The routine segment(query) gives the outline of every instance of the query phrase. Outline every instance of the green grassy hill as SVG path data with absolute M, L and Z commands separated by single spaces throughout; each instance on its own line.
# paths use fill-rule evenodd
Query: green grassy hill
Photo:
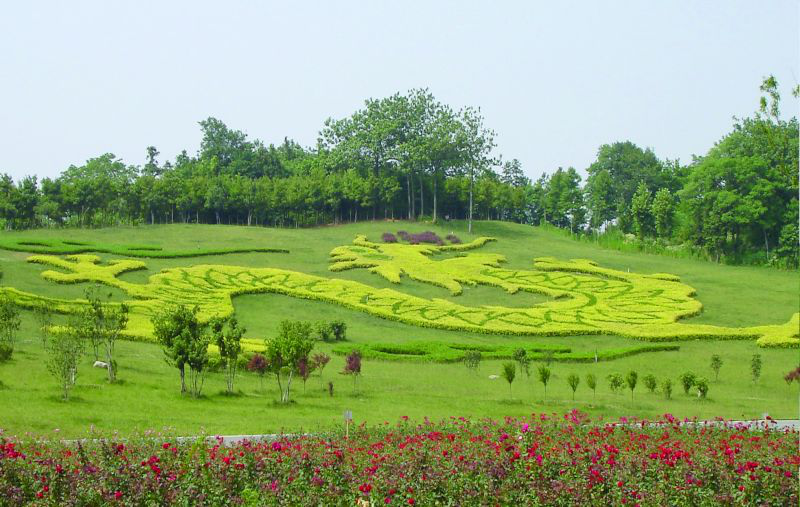
M 222 374 L 209 375 L 202 400 L 183 399 L 179 396 L 177 371 L 165 365 L 160 348 L 154 344 L 126 342 L 118 346 L 120 384 L 106 385 L 103 370 L 93 369 L 87 357 L 71 402 L 61 403 L 57 386 L 45 369 L 42 348 L 32 316 L 26 312 L 18 350 L 10 363 L 0 363 L 0 404 L 6 408 L 0 415 L 0 427 L 16 433 L 46 433 L 56 428 L 69 435 L 81 434 L 93 425 L 105 431 L 173 428 L 176 433 L 252 433 L 307 430 L 339 424 L 343 410 L 352 410 L 356 420 L 376 423 L 400 417 L 499 416 L 567 410 L 573 407 L 605 416 L 652 416 L 668 412 L 681 416 L 748 418 L 770 413 L 773 417 L 797 417 L 797 386 L 787 386 L 781 377 L 798 363 L 798 350 L 759 349 L 752 341 L 680 341 L 678 351 L 648 353 L 600 363 L 554 363 L 546 401 L 541 383 L 520 373 L 509 397 L 508 384 L 488 377 L 500 373 L 502 360 L 486 360 L 474 375 L 461 364 L 365 360 L 358 393 L 353 390 L 351 379 L 340 374 L 344 359 L 336 355 L 321 377 L 295 386 L 295 404 L 279 407 L 274 379 L 266 379 L 262 390 L 256 377 L 244 373 L 237 382 L 241 396 L 225 397 Z M 547 296 L 525 293 L 510 294 L 491 286 L 465 287 L 462 295 L 452 296 L 447 289 L 403 278 L 399 286 L 365 270 L 329 271 L 329 252 L 337 246 L 350 244 L 357 233 L 377 242 L 383 232 L 434 230 L 442 236 L 453 232 L 466 242 L 481 235 L 498 238 L 479 251 L 504 255 L 510 268 L 531 269 L 533 258 L 547 256 L 564 260 L 587 257 L 604 267 L 644 274 L 670 272 L 695 289 L 704 311 L 685 322 L 737 327 L 786 323 L 798 309 L 798 273 L 761 268 L 722 266 L 698 260 L 604 250 L 548 230 L 497 222 L 478 222 L 471 237 L 460 222 L 435 227 L 407 222 L 367 222 L 342 226 L 300 230 L 191 225 L 180 225 L 92 230 L 46 230 L 3 233 L 0 243 L 60 240 L 98 245 L 157 245 L 168 251 L 196 252 L 204 257 L 160 258 L 138 257 L 148 268 L 121 274 L 120 279 L 139 284 L 162 269 L 203 264 L 280 268 L 319 276 L 347 279 L 380 288 L 393 288 L 424 299 L 440 298 L 468 306 L 489 305 L 513 307 L 530 306 L 547 300 Z M 525 342 L 527 338 L 428 329 L 386 320 L 336 305 L 275 294 L 254 294 L 234 298 L 235 312 L 255 340 L 272 335 L 280 319 L 323 320 L 338 318 L 348 323 L 348 341 L 355 346 L 368 343 L 401 344 L 418 341 L 511 346 Z M 37 294 L 68 299 L 81 298 L 84 284 L 55 284 L 40 277 L 46 266 L 25 262 L 30 253 L 0 249 L 1 284 Z M 640 381 L 632 400 L 629 392 L 613 394 L 604 378 L 611 372 L 625 373 L 632 370 L 674 380 L 673 400 L 647 392 Z M 575 354 L 643 345 L 640 341 L 610 336 L 578 336 L 570 337 L 531 337 L 530 342 L 570 348 Z M 676 377 L 687 369 L 713 380 L 707 401 L 684 395 Z M 750 381 L 750 357 L 761 353 L 765 366 L 759 383 Z M 213 255 L 213 250 L 267 249 L 287 249 L 290 253 L 258 252 Z M 708 364 L 713 353 L 721 354 L 724 363 L 717 383 Z M 574 371 L 582 377 L 574 402 L 565 378 Z M 584 382 L 589 371 L 599 378 L 596 401 Z M 133 251 L 106 249 L 101 259 L 119 259 Z M 334 382 L 334 397 L 327 395 L 327 381 Z M 332 345 L 320 344 L 317 349 L 331 353 Z M 123 291 L 108 289 L 120 300 Z

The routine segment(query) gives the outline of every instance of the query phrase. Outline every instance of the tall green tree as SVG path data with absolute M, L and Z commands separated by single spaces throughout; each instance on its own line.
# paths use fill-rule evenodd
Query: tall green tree
M 640 240 L 650 235 L 652 228 L 651 196 L 650 191 L 645 183 L 641 182 L 631 200 L 631 214 L 633 222 L 633 227 L 636 234 Z
M 656 235 L 660 238 L 665 239 L 669 239 L 672 234 L 675 210 L 675 204 L 673 196 L 668 188 L 661 188 L 656 193 L 651 204 L 651 209 Z

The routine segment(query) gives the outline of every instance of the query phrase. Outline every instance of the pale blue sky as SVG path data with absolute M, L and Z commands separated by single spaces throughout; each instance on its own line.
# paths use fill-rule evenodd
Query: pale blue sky
M 129 163 L 142 164 L 146 145 L 155 145 L 170 160 L 183 148 L 195 153 L 199 144 L 198 121 L 210 115 L 267 142 L 280 142 L 285 135 L 311 146 L 326 116 L 341 117 L 358 108 L 366 97 L 379 97 L 416 87 L 428 87 L 438 98 L 454 106 L 480 106 L 490 127 L 498 132 L 498 149 L 507 158 L 519 158 L 530 177 L 569 164 L 582 170 L 594 159 L 599 144 L 626 139 L 654 149 L 659 156 L 685 160 L 704 152 L 730 128 L 732 115 L 749 115 L 757 107 L 760 79 L 772 72 L 782 84 L 785 111 L 796 115 L 797 104 L 788 91 L 798 80 L 798 1 L 617 1 L 551 2 L 410 2 L 324 2 L 190 1 L 4 2 L 0 7 L 0 172 L 54 176 L 69 165 L 111 151 Z

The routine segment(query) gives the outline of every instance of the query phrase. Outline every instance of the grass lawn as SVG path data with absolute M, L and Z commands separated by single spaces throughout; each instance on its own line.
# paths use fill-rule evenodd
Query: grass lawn
M 598 364 L 551 364 L 552 374 L 545 401 L 543 387 L 535 378 L 535 364 L 530 381 L 520 371 L 510 393 L 503 379 L 490 380 L 488 376 L 501 374 L 502 361 L 484 361 L 474 374 L 460 364 L 429 364 L 365 360 L 357 393 L 350 378 L 339 374 L 345 359 L 335 355 L 321 377 L 314 375 L 303 390 L 302 381 L 293 385 L 294 404 L 279 406 L 275 379 L 265 377 L 263 390 L 258 378 L 246 372 L 237 379 L 238 396 L 224 396 L 224 376 L 214 372 L 207 377 L 202 400 L 180 397 L 177 371 L 166 364 L 159 346 L 145 343 L 119 342 L 117 352 L 120 384 L 107 385 L 103 370 L 92 368 L 89 356 L 82 363 L 73 401 L 66 403 L 59 400 L 59 389 L 44 365 L 44 355 L 32 315 L 25 314 L 17 351 L 10 362 L 0 364 L 0 407 L 0 427 L 12 433 L 51 434 L 57 427 L 62 435 L 84 435 L 91 427 L 104 432 L 171 428 L 175 433 L 190 434 L 205 431 L 216 434 L 312 431 L 341 423 L 343 410 L 352 410 L 356 422 L 394 421 L 401 416 L 439 418 L 462 415 L 499 417 L 537 412 L 563 412 L 573 408 L 604 416 L 655 416 L 668 412 L 681 416 L 752 418 L 767 413 L 777 418 L 797 418 L 798 389 L 783 382 L 783 375 L 798 364 L 798 350 L 761 350 L 751 341 L 680 341 L 680 351 L 649 353 Z M 465 288 L 463 295 L 454 297 L 445 289 L 404 279 L 400 287 L 362 269 L 333 273 L 328 272 L 328 254 L 333 247 L 350 243 L 357 233 L 377 241 L 384 231 L 432 229 L 442 235 L 454 232 L 466 241 L 483 234 L 499 238 L 480 250 L 505 254 L 510 267 L 529 268 L 534 257 L 589 258 L 604 266 L 641 273 L 664 272 L 678 275 L 696 290 L 705 312 L 687 321 L 733 327 L 785 323 L 798 309 L 798 273 L 763 268 L 722 266 L 703 261 L 606 250 L 576 241 L 552 231 L 506 223 L 478 222 L 471 237 L 460 222 L 438 227 L 409 223 L 366 222 L 342 226 L 300 230 L 193 225 L 154 226 L 92 230 L 49 230 L 2 233 L 14 238 L 63 238 L 100 243 L 156 244 L 172 250 L 189 249 L 265 247 L 288 248 L 290 253 L 246 253 L 179 259 L 142 259 L 149 269 L 122 275 L 127 281 L 140 282 L 162 269 L 203 263 L 282 268 L 323 276 L 345 278 L 380 287 L 392 287 L 421 297 L 450 299 L 466 305 L 528 306 L 547 298 L 528 294 L 509 295 L 499 288 Z M 484 344 L 518 342 L 526 339 L 420 328 L 373 317 L 335 305 L 269 294 L 235 297 L 236 314 L 247 328 L 247 338 L 269 337 L 283 318 L 314 320 L 340 318 L 347 323 L 350 342 L 426 340 Z M 23 290 L 63 298 L 81 297 L 82 285 L 56 285 L 39 277 L 45 266 L 25 263 L 26 253 L 0 250 L 1 283 Z M 530 341 L 567 345 L 576 351 L 635 346 L 644 342 L 608 336 L 532 337 Z M 711 379 L 708 400 L 684 395 L 676 377 L 686 370 Z M 611 393 L 604 377 L 613 371 L 625 374 L 632 369 L 639 373 L 639 384 L 631 400 L 631 392 Z M 673 379 L 673 399 L 646 392 L 640 378 L 648 373 Z M 761 378 L 755 385 L 750 378 L 750 357 L 759 352 L 764 364 Z M 717 382 L 709 366 L 711 354 L 721 354 L 724 364 Z M 582 377 L 574 402 L 565 378 L 574 371 Z M 592 372 L 599 378 L 596 400 L 585 384 L 585 374 Z M 334 382 L 334 397 L 328 395 L 327 382 Z M 318 350 L 330 352 L 331 345 L 319 344 Z M 103 260 L 116 257 L 100 253 Z M 111 290 L 118 299 L 123 293 Z

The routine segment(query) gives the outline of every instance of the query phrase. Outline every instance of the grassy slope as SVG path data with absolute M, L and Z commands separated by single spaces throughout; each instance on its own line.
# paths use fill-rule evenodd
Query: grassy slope
M 182 399 L 177 392 L 177 372 L 165 365 L 161 351 L 155 345 L 124 343 L 117 346 L 123 384 L 106 386 L 101 370 L 83 367 L 72 403 L 60 403 L 56 386 L 44 368 L 42 348 L 35 335 L 33 320 L 27 315 L 18 353 L 12 362 L 0 365 L 0 378 L 9 388 L 0 391 L 0 427 L 16 432 L 47 432 L 56 428 L 69 435 L 83 434 L 91 425 L 106 431 L 173 427 L 177 433 L 194 433 L 203 428 L 212 433 L 247 433 L 322 428 L 339 422 L 344 409 L 352 409 L 357 421 L 381 422 L 403 416 L 440 418 L 453 415 L 498 416 L 544 411 L 562 411 L 573 407 L 610 416 L 633 415 L 654 416 L 668 411 L 681 416 L 757 417 L 767 412 L 776 417 L 797 417 L 797 389 L 784 383 L 781 376 L 799 362 L 797 350 L 759 350 L 752 342 L 685 342 L 679 352 L 648 354 L 596 365 L 555 365 L 545 404 L 541 384 L 521 378 L 514 384 L 514 401 L 509 401 L 508 386 L 487 376 L 499 373 L 501 362 L 484 362 L 477 375 L 470 375 L 462 365 L 433 365 L 366 361 L 359 395 L 354 395 L 351 379 L 339 375 L 344 359 L 335 357 L 321 378 L 310 379 L 305 396 L 299 383 L 295 391 L 297 402 L 289 407 L 276 406 L 277 388 L 269 378 L 261 391 L 257 378 L 244 374 L 237 383 L 242 395 L 231 399 L 221 394 L 225 379 L 214 373 L 207 379 L 205 400 Z M 492 235 L 501 240 L 484 248 L 505 254 L 511 266 L 529 267 L 533 257 L 590 258 L 606 266 L 640 272 L 672 272 L 697 289 L 706 311 L 691 321 L 734 326 L 785 322 L 798 307 L 798 274 L 761 268 L 720 266 L 701 261 L 605 250 L 544 230 L 504 223 L 477 223 L 475 235 Z M 168 267 L 204 263 L 281 267 L 329 277 L 328 252 L 362 232 L 375 239 L 386 230 L 420 231 L 428 227 L 418 224 L 377 222 L 307 230 L 181 225 L 77 231 L 31 231 L 4 234 L 29 237 L 52 237 L 115 243 L 155 243 L 171 249 L 260 246 L 290 248 L 291 254 L 245 254 L 169 260 L 144 259 L 150 270 L 122 275 L 130 281 L 144 281 L 148 275 Z M 265 337 L 273 331 L 279 318 L 318 319 L 341 318 L 348 323 L 350 341 L 400 342 L 411 339 L 487 343 L 511 338 L 424 329 L 378 319 L 336 306 L 275 295 L 251 295 L 235 299 L 236 312 L 248 329 L 248 337 Z M 0 268 L 5 273 L 2 283 L 22 289 L 63 297 L 80 297 L 83 287 L 51 284 L 38 277 L 43 267 L 24 263 L 26 254 L 0 250 Z M 612 371 L 624 373 L 632 369 L 674 379 L 674 400 L 648 394 L 640 384 L 632 402 L 629 394 L 610 394 L 603 378 Z M 701 401 L 682 395 L 676 376 L 687 369 L 713 378 L 708 366 L 711 353 L 720 353 L 725 361 L 719 383 L 711 383 L 710 400 Z M 497 288 L 467 288 L 458 301 L 468 304 L 524 305 L 543 300 L 535 296 L 509 295 Z M 546 338 L 579 351 L 637 344 L 632 340 L 610 337 Z M 444 289 L 404 280 L 401 289 L 423 297 L 450 297 Z M 749 360 L 753 353 L 762 353 L 765 370 L 757 386 L 749 381 Z M 334 274 L 378 286 L 391 286 L 387 281 L 361 270 Z M 572 372 L 581 373 L 582 383 L 573 404 L 565 378 Z M 600 378 L 596 404 L 584 383 L 585 373 L 592 371 Z M 433 229 L 444 235 L 452 231 L 469 240 L 462 222 Z M 322 388 L 331 379 L 336 386 L 333 399 Z

